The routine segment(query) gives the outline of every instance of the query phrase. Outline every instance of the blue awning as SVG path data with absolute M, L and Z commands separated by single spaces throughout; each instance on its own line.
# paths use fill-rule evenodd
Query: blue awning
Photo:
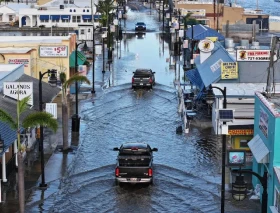
M 64 20 L 62 19 L 66 19 L 70 20 L 70 15 L 61 15 L 61 19 Z
M 100 19 L 101 17 L 101 15 L 94 15 L 94 19 Z
M 51 15 L 50 18 L 52 20 L 60 20 L 60 15 Z
M 191 83 L 195 85 L 200 89 L 202 90 L 204 88 L 204 84 L 199 73 L 197 69 L 194 69 L 186 71 L 186 75 L 188 79 L 189 79 Z
M 40 20 L 49 20 L 49 15 L 40 15 Z
M 82 15 L 82 17 L 83 21 L 85 19 L 92 20 L 92 15 Z

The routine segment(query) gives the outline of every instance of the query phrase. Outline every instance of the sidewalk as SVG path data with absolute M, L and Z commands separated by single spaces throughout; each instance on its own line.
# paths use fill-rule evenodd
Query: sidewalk
M 67 168 L 71 163 L 75 153 L 79 145 L 79 135 L 76 133 L 72 134 L 71 129 L 71 115 L 69 118 L 69 145 L 71 145 L 72 151 L 67 154 L 64 154 L 60 151 L 62 147 L 62 120 L 61 97 L 61 93 L 54 99 L 53 103 L 57 103 L 57 112 L 59 127 L 56 133 L 54 133 L 47 129 L 44 133 L 44 149 L 45 171 L 45 181 L 48 185 L 47 189 L 42 190 L 38 187 L 41 182 L 41 167 L 39 147 L 38 142 L 36 142 L 32 150 L 27 153 L 25 164 L 25 179 L 26 213 L 29 206 L 35 203 L 37 206 L 41 199 L 42 200 L 56 192 L 58 190 L 59 180 L 67 173 Z M 16 171 L 8 177 L 8 183 L 2 186 L 2 203 L 0 203 L 0 213 L 10 213 L 17 212 L 19 208 L 18 201 L 18 186 L 17 184 Z M 100 67 L 100 60 L 97 58 L 95 72 L 95 92 L 94 97 L 99 97 L 108 83 L 110 72 L 106 71 L 103 76 Z M 79 102 L 92 97 L 91 90 L 93 85 L 82 85 L 78 96 Z M 72 101 L 70 115 L 73 114 L 75 106 L 75 97 L 73 94 L 71 98 Z M 91 82 L 92 76 L 92 70 L 90 70 L 87 77 Z

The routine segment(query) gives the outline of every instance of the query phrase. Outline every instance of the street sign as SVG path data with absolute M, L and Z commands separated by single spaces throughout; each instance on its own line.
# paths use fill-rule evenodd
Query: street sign
M 53 115 L 53 118 L 57 119 L 57 103 L 46 103 L 46 112 L 47 112 Z

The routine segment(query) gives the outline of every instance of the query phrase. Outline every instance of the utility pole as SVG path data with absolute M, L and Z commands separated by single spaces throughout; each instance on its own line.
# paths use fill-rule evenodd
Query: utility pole
M 272 76 L 275 76 L 274 70 L 274 66 L 275 60 L 274 62 L 274 57 L 276 46 L 277 41 L 278 37 L 276 36 L 275 35 L 272 39 L 271 50 L 270 55 L 270 59 L 269 66 L 267 70 L 268 71 L 267 80 L 266 93 L 268 97 L 271 97 L 271 80 L 272 82 L 271 72 L 273 73 Z

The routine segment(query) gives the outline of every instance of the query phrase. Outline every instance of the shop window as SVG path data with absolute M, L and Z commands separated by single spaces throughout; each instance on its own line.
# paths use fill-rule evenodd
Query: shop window
M 241 138 L 240 143 L 240 148 L 248 148 L 248 144 L 249 140 L 242 140 Z

